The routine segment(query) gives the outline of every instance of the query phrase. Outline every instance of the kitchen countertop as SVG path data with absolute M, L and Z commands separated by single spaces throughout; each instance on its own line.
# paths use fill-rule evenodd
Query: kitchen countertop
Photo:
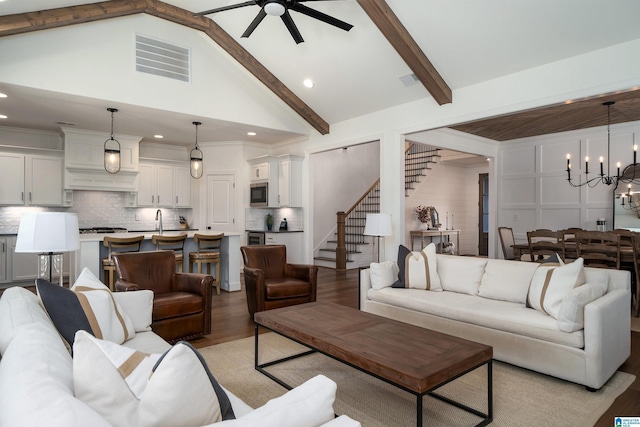
M 247 232 L 251 232 L 270 233 L 300 233 L 305 231 L 303 230 L 270 230 L 270 231 L 262 229 L 248 229 L 244 230 Z
M 134 231 L 119 233 L 110 233 L 88 234 L 80 234 L 80 242 L 86 242 L 97 241 L 99 242 L 104 240 L 104 237 L 108 236 L 120 238 L 128 238 L 135 237 L 134 234 L 143 234 L 145 239 L 151 239 L 152 236 L 158 234 L 157 229 L 152 232 L 132 232 Z M 190 231 L 185 230 L 173 231 L 163 231 L 163 235 L 170 236 L 187 233 L 188 238 L 193 238 L 193 234 L 215 234 L 224 233 L 225 237 L 236 236 L 241 236 L 243 233 L 231 232 L 218 232 L 211 230 L 200 231 L 191 229 Z

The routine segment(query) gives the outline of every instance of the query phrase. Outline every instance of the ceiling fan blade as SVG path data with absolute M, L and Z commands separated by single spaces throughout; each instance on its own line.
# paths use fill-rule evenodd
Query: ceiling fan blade
M 248 38 L 262 21 L 267 15 L 265 11 L 261 9 L 249 26 L 242 35 L 241 37 L 246 38 Z
M 354 26 L 338 19 L 303 5 L 297 3 L 289 7 L 290 10 L 293 10 L 319 20 L 326 23 L 334 26 L 343 30 L 348 31 Z
M 245 1 L 245 2 L 233 5 L 225 6 L 200 12 L 192 14 L 194 15 L 192 16 L 199 16 L 206 15 L 223 11 L 230 10 L 247 6 L 255 5 L 258 4 L 254 1 Z
M 281 17 L 282 20 L 289 31 L 291 35 L 297 44 L 304 42 L 304 41 L 298 29 L 287 10 Z

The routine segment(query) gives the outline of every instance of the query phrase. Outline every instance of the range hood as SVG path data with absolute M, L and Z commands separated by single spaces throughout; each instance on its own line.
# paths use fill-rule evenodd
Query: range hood
M 121 146 L 121 170 L 115 174 L 110 174 L 104 170 L 104 141 L 111 136 L 105 133 L 67 128 L 61 128 L 63 136 L 65 157 L 64 184 L 64 190 L 88 190 L 138 192 L 139 150 L 140 137 L 121 135 L 115 135 Z

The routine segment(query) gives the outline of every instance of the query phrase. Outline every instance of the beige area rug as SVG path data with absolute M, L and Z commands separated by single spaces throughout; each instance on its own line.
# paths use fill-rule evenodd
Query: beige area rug
M 494 415 L 493 426 L 592 426 L 611 405 L 617 396 L 629 387 L 636 378 L 630 374 L 618 372 L 598 392 L 590 393 L 582 386 L 495 361 L 493 365 Z M 334 380 L 338 385 L 337 397 L 334 409 L 337 414 L 346 414 L 361 422 L 363 426 L 416 426 L 416 398 L 411 394 L 318 353 L 267 368 L 270 372 L 294 387 L 320 373 Z M 282 395 L 286 390 L 254 369 L 254 337 L 200 349 L 212 372 L 221 384 L 253 407 L 259 407 L 272 398 Z M 440 393 L 486 413 L 486 367 L 482 367 L 452 382 L 440 389 Z M 468 426 L 478 424 L 480 418 L 428 396 L 424 400 L 424 424 L 431 426 Z M 305 348 L 274 333 L 260 334 L 260 363 L 297 353 Z

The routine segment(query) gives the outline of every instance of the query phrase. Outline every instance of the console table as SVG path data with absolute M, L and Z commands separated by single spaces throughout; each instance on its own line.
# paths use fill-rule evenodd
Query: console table
M 434 237 L 439 237 L 440 253 L 442 253 L 443 243 L 445 242 L 444 237 L 447 237 L 448 242 L 452 235 L 455 235 L 456 241 L 455 254 L 459 255 L 460 246 L 459 243 L 459 235 L 460 231 L 459 229 L 445 230 L 437 230 L 414 230 L 410 231 L 411 246 L 411 250 L 414 251 L 414 242 L 415 238 L 420 238 L 421 245 L 420 250 L 424 249 L 425 243 L 425 237 L 429 237 L 432 243 Z

